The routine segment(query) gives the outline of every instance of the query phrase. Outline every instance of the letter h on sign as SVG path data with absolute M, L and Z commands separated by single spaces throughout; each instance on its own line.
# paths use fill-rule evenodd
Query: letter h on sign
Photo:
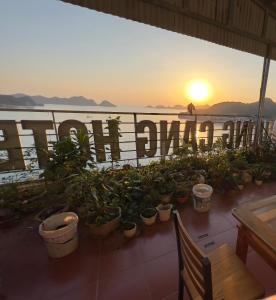
M 105 145 L 108 144 L 110 145 L 111 153 L 112 160 L 116 160 L 120 159 L 119 137 L 118 127 L 112 118 L 111 120 L 107 120 L 108 126 L 109 135 L 108 136 L 104 135 L 103 131 L 102 122 L 103 121 L 99 120 L 92 121 L 93 132 L 95 145 L 96 157 L 98 162 L 102 162 L 107 160 L 106 159 Z

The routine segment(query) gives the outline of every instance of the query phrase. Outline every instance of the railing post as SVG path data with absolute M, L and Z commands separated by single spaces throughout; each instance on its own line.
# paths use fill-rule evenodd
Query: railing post
M 138 137 L 136 128 L 137 124 L 137 113 L 133 113 L 134 121 L 134 127 L 135 139 L 136 155 L 136 163 L 138 168 L 139 166 L 139 161 L 138 154 L 137 143 L 137 139 Z
M 53 123 L 54 124 L 54 128 L 56 136 L 56 140 L 59 141 L 59 137 L 56 124 L 55 116 L 54 111 L 51 111 Z

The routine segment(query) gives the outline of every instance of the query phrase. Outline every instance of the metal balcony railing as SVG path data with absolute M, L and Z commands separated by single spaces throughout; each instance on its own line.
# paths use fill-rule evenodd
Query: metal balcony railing
M 99 142 L 95 137 L 98 136 L 103 139 L 99 141 L 104 144 L 103 153 L 105 159 L 100 162 L 94 154 L 94 158 L 99 168 L 106 167 L 121 167 L 125 164 L 129 164 L 135 166 L 139 166 L 147 164 L 151 161 L 157 160 L 171 156 L 175 150 L 174 143 L 177 138 L 179 139 L 178 146 L 180 147 L 183 143 L 183 139 L 187 144 L 187 122 L 192 123 L 196 121 L 195 130 L 195 140 L 198 146 L 203 139 L 206 145 L 209 141 L 210 135 L 210 130 L 212 130 L 212 143 L 215 143 L 219 138 L 223 138 L 233 139 L 233 147 L 247 146 L 253 143 L 255 131 L 255 126 L 256 116 L 236 115 L 215 115 L 197 114 L 196 116 L 183 113 L 167 112 L 142 112 L 82 110 L 57 110 L 22 108 L 0 108 L 0 181 L 17 173 L 22 174 L 32 173 L 37 174 L 42 170 L 37 158 L 38 151 L 35 142 L 33 129 L 24 129 L 23 121 L 50 121 L 53 128 L 45 130 L 49 150 L 53 143 L 60 139 L 60 127 L 65 121 L 74 120 L 81 122 L 85 127 L 89 135 L 89 139 L 90 147 L 97 147 Z M 120 116 L 119 158 L 114 159 L 110 146 L 114 142 L 104 138 L 110 136 L 108 125 L 109 118 L 113 119 Z M 2 168 L 10 158 L 10 154 L 12 150 L 16 150 L 21 151 L 25 167 L 20 169 L 14 168 L 8 169 Z M 10 132 L 6 131 L 5 123 L 13 121 L 16 127 L 16 131 Z M 272 125 L 272 120 L 264 120 L 264 127 L 266 132 L 270 132 Z M 95 132 L 93 125 L 97 121 L 101 121 L 100 123 L 102 132 Z M 212 121 L 213 127 L 205 126 L 206 131 L 202 131 L 201 124 L 208 121 Z M 7 139 L 11 142 L 18 137 L 21 144 L 16 146 L 12 144 L 7 145 Z M 226 127 L 225 122 L 233 121 L 233 125 Z M 192 138 L 192 132 L 188 132 L 188 139 Z M 144 155 L 138 150 L 142 147 Z M 230 133 L 232 127 L 232 137 Z M 154 149 L 149 148 L 154 146 Z

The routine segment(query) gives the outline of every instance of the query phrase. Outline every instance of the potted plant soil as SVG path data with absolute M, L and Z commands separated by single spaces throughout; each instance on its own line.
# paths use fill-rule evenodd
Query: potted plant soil
M 144 224 L 148 225 L 152 225 L 156 222 L 157 212 L 155 208 L 147 208 L 143 210 L 140 216 L 141 216 L 142 221 L 143 219 Z
M 165 222 L 169 220 L 170 219 L 172 207 L 173 207 L 172 204 L 161 204 L 157 206 L 157 210 L 159 215 L 159 218 L 161 222 Z
M 56 203 L 58 204 L 53 204 L 52 206 L 45 208 L 42 210 L 35 216 L 35 220 L 39 221 L 40 222 L 44 221 L 46 219 L 52 215 L 57 214 L 64 212 L 68 212 L 69 208 L 69 205 L 65 203 Z
M 133 222 L 125 222 L 122 224 L 124 236 L 127 238 L 131 238 L 135 236 L 137 231 L 137 225 Z

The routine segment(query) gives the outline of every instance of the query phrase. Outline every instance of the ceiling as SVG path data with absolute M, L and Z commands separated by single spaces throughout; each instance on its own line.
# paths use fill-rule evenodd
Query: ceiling
M 276 0 L 60 0 L 62 1 L 132 20 L 205 40 L 228 47 L 236 49 L 261 56 L 269 55 L 271 59 L 276 60 Z

